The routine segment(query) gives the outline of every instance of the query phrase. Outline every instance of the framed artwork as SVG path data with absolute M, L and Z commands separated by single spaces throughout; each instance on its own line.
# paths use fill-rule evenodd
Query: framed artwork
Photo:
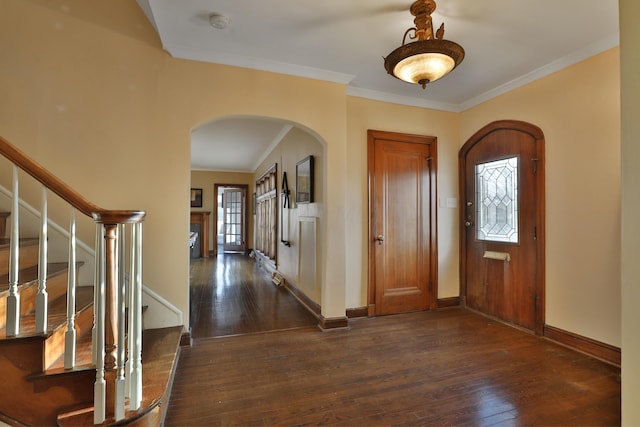
M 314 200 L 313 194 L 314 182 L 314 160 L 313 156 L 308 156 L 296 164 L 296 203 L 312 203 Z
M 191 193 L 190 197 L 191 205 L 190 205 L 192 208 L 197 207 L 201 207 L 203 206 L 202 193 L 202 189 L 195 188 L 191 188 Z

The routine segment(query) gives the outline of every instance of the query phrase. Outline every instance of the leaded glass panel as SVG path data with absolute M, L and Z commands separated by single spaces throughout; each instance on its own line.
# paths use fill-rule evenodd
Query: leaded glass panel
M 518 157 L 511 158 L 476 164 L 476 204 L 477 240 L 518 243 Z

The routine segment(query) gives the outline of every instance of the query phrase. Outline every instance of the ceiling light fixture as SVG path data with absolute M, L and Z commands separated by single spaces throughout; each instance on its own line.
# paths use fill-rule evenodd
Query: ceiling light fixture
M 444 33 L 444 22 L 434 35 L 431 14 L 436 10 L 436 4 L 434 0 L 417 0 L 410 6 L 410 12 L 414 17 L 415 27 L 409 29 L 405 32 L 401 46 L 389 54 L 384 61 L 385 68 L 389 74 L 401 80 L 415 84 L 419 84 L 425 89 L 427 84 L 442 77 L 451 71 L 462 62 L 465 54 L 464 49 L 455 42 L 443 39 Z M 407 34 L 412 39 L 418 40 L 407 44 L 406 43 Z

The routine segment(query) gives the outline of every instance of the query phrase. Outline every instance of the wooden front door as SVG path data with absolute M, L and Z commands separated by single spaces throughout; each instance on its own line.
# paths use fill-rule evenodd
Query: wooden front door
M 368 131 L 369 181 L 370 185 L 369 202 L 370 221 L 369 240 L 369 316 L 423 310 L 435 307 L 436 265 L 437 256 L 436 252 L 435 181 L 436 138 L 400 134 L 378 131 Z
M 461 294 L 469 307 L 541 334 L 544 318 L 544 143 L 542 132 L 536 127 L 527 123 L 514 121 L 501 121 L 489 124 L 468 140 L 460 151 L 461 245 Z

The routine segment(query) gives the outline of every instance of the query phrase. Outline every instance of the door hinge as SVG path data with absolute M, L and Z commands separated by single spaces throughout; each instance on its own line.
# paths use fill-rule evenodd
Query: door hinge
M 433 288 L 433 281 L 430 277 L 429 282 L 429 292 L 432 292 Z
M 532 159 L 533 163 L 533 174 L 536 175 L 537 173 L 537 169 L 538 159 L 536 158 L 534 158 Z
M 534 230 L 533 237 L 534 240 L 537 240 L 537 226 L 534 226 Z

